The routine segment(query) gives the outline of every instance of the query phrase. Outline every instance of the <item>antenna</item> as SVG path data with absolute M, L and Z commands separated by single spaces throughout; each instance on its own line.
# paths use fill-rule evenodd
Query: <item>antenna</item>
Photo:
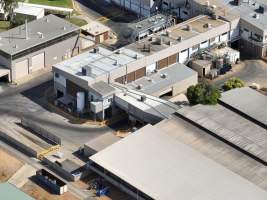
M 25 19 L 25 39 L 28 40 L 28 30 L 27 19 Z

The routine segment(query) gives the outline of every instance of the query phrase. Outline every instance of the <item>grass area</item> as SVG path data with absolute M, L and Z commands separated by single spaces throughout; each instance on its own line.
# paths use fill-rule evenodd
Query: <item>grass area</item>
M 4 31 L 9 29 L 10 27 L 10 22 L 8 21 L 0 21 L 0 31 Z
M 64 7 L 69 8 L 73 8 L 72 1 L 73 0 L 29 0 L 29 3 L 38 4 L 40 4 L 52 6 Z
M 66 18 L 66 20 L 73 24 L 74 24 L 81 27 L 82 26 L 86 25 L 87 23 L 87 21 L 82 19 L 76 18 Z

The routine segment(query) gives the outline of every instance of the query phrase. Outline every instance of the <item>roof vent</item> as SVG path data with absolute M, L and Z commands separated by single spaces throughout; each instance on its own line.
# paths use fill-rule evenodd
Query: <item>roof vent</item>
M 210 5 L 210 1 L 206 1 L 206 6 L 209 7 Z
M 17 50 L 18 46 L 16 43 L 13 48 L 16 48 Z
M 39 38 L 43 39 L 44 38 L 43 33 L 39 32 L 37 32 L 37 33 L 39 37 Z
M 211 24 L 207 23 L 202 26 L 205 28 L 211 28 Z
M 66 30 L 66 27 L 64 25 L 62 29 L 65 30 Z
M 143 86 L 144 85 L 140 84 L 136 87 L 136 89 L 141 90 Z
M 116 66 L 120 65 L 119 64 L 118 60 L 115 60 L 114 65 Z
M 93 49 L 93 53 L 98 53 L 99 52 L 99 48 L 97 47 Z
M 138 59 L 138 54 L 136 54 L 132 57 L 135 59 Z
M 261 18 L 260 17 L 260 15 L 258 14 L 254 14 L 254 18 L 257 19 Z
M 48 24 L 49 20 L 47 17 L 45 20 Z
M 165 73 L 161 74 L 160 73 L 160 77 L 163 79 L 167 78 L 167 74 Z
M 192 26 L 191 25 L 187 25 L 186 29 L 189 31 L 192 31 Z
M 120 50 L 119 48 L 116 52 L 116 54 L 121 54 L 122 52 L 121 48 Z
M 181 42 L 182 40 L 182 36 L 178 36 L 177 39 L 177 41 Z
M 212 5 L 211 7 L 214 11 L 217 7 L 216 5 Z

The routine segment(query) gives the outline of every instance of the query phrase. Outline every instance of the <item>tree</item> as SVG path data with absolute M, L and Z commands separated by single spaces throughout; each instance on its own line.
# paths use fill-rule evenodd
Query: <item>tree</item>
M 190 104 L 194 105 L 199 104 L 214 105 L 218 103 L 218 100 L 221 96 L 221 92 L 216 88 L 212 86 L 207 83 L 200 83 L 194 86 L 190 86 L 187 90 L 187 97 L 190 103 Z
M 233 77 L 235 78 L 232 78 L 226 81 L 222 87 L 225 91 L 231 90 L 231 89 L 244 87 L 245 85 L 243 81 L 241 79 L 237 78 Z
M 12 22 L 14 18 L 14 10 L 18 5 L 18 0 L 0 0 L 0 4 L 3 9 L 4 13 L 8 15 L 10 17 L 10 21 Z

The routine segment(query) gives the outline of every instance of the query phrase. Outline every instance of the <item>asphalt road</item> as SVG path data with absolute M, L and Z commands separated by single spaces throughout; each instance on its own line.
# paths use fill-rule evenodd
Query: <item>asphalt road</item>
M 70 150 L 75 151 L 81 146 L 88 141 L 102 134 L 113 131 L 108 127 L 101 127 L 85 125 L 75 124 L 70 123 L 67 119 L 51 111 L 46 110 L 45 107 L 40 100 L 43 96 L 45 90 L 53 85 L 52 80 L 52 74 L 46 74 L 35 79 L 27 83 L 20 86 L 14 87 L 5 88 L 5 91 L 0 94 L 0 121 L 2 117 L 3 118 L 11 122 L 18 123 L 23 117 L 32 119 L 48 129 L 52 130 L 62 139 L 62 143 L 64 147 Z
M 212 81 L 213 84 L 219 87 L 220 86 L 227 80 L 232 77 L 237 77 L 244 81 L 247 86 L 249 86 L 253 83 L 256 83 L 261 85 L 267 87 L 267 63 L 261 60 L 246 60 L 239 65 L 241 65 L 240 70 L 238 70 L 235 72 L 228 72 L 227 74 L 220 77 L 219 78 Z

